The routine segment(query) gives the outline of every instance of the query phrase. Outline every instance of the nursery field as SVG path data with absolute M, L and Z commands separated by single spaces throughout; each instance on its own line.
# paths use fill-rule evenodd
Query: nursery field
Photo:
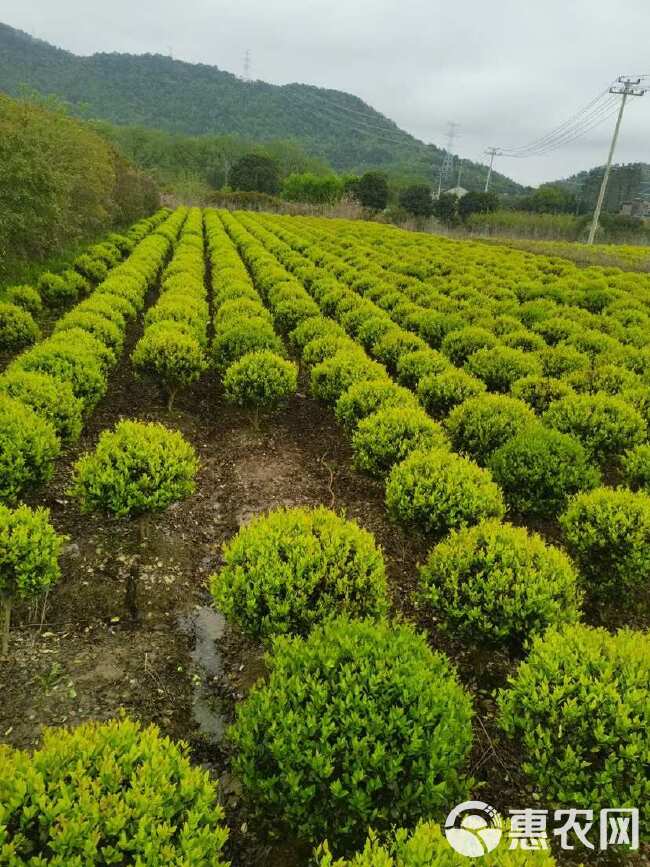
M 10 287 L 0 301 L 0 865 L 232 865 L 236 867 L 550 867 L 554 865 L 649 864 L 650 765 L 650 273 L 579 265 L 563 257 L 403 231 L 375 223 L 182 207 L 160 212 L 88 249 L 67 272 L 42 275 L 35 286 Z

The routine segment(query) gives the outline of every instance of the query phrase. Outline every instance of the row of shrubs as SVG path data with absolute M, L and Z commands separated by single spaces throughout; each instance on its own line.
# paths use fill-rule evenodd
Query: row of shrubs
M 230 218 L 226 214 L 222 220 L 216 212 L 207 210 L 205 217 L 212 286 L 214 335 L 211 349 L 212 361 L 223 382 L 225 396 L 228 401 L 245 409 L 250 415 L 254 425 L 258 425 L 260 412 L 269 412 L 277 409 L 295 393 L 297 388 L 297 366 L 287 359 L 283 341 L 275 330 L 272 319 L 253 283 L 224 226 Z
M 43 310 L 43 305 L 57 306 L 77 300 L 78 296 L 86 294 L 104 279 L 109 270 L 131 252 L 135 244 L 162 222 L 169 214 L 169 210 L 163 209 L 150 217 L 141 220 L 123 234 L 111 233 L 103 243 L 92 245 L 74 261 L 73 267 L 60 273 L 44 272 L 40 277 L 37 286 L 23 285 L 10 286 L 4 291 L 0 300 L 0 352 L 15 352 L 35 343 L 41 338 L 41 332 L 36 320 Z
M 631 573 L 650 556 L 648 493 L 599 488 L 602 478 L 592 455 L 617 449 L 621 452 L 643 426 L 638 422 L 625 426 L 626 407 L 616 416 L 618 399 L 598 394 L 590 398 L 592 427 L 585 430 L 582 443 L 575 434 L 579 424 L 563 426 L 560 421 L 570 410 L 561 400 L 552 405 L 555 428 L 542 425 L 529 405 L 508 395 L 481 393 L 458 404 L 446 417 L 442 428 L 416 408 L 415 395 L 407 390 L 422 371 L 449 368 L 449 361 L 431 348 L 414 346 L 415 337 L 392 323 L 385 312 L 333 281 L 314 278 L 314 268 L 247 217 L 239 219 L 255 232 L 304 280 L 325 311 L 331 312 L 361 343 L 363 323 L 389 325 L 370 346 L 370 351 L 388 365 L 404 388 L 374 376 L 366 360 L 350 361 L 355 349 L 346 335 L 329 320 L 308 322 L 302 327 L 307 338 L 318 332 L 315 342 L 305 345 L 303 361 L 326 359 L 312 369 L 312 383 L 316 395 L 336 405 L 337 417 L 351 433 L 357 466 L 383 478 L 390 471 L 387 486 L 387 503 L 392 515 L 438 539 L 454 526 L 504 514 L 503 499 L 493 483 L 487 512 L 484 497 L 471 497 L 461 481 L 478 473 L 448 454 L 449 445 L 491 471 L 513 513 L 545 519 L 563 514 L 573 496 L 578 502 L 561 519 L 566 544 L 589 580 L 589 602 L 597 602 L 629 587 Z M 642 489 L 650 450 L 643 444 L 622 452 L 621 471 L 635 489 Z M 417 392 L 423 397 L 432 379 L 446 375 L 424 372 Z M 594 525 L 601 527 L 601 543 L 588 534 L 589 543 L 578 539 Z M 339 387 L 342 375 L 359 379 L 345 394 Z M 468 511 L 460 511 L 456 499 L 449 501 L 448 487 L 452 488 Z M 318 382 L 324 374 L 329 384 L 325 392 Z M 578 512 L 581 517 L 577 527 L 570 517 Z M 616 551 L 615 557 L 603 557 L 604 550 Z
M 154 282 L 180 227 L 184 215 L 176 213 L 170 216 L 139 243 L 126 261 L 114 268 L 90 297 L 80 303 L 56 323 L 53 335 L 15 358 L 0 377 L 0 502 L 14 502 L 28 488 L 46 482 L 52 474 L 53 464 L 63 444 L 71 443 L 79 436 L 85 419 L 106 391 L 108 373 L 115 364 L 122 348 L 126 325 L 142 308 L 146 291 Z
M 190 208 L 172 258 L 162 275 L 160 299 L 145 315 L 145 329 L 133 352 L 131 359 L 137 374 L 158 383 L 166 394 L 168 410 L 172 408 L 178 389 L 188 386 L 197 380 L 207 368 L 207 349 L 209 313 L 205 284 L 205 262 L 202 212 L 200 208 Z

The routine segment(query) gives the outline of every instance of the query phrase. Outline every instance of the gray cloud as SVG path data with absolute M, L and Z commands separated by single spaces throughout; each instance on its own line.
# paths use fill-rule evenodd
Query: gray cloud
M 447 120 L 461 123 L 456 151 L 469 159 L 481 159 L 485 146 L 518 147 L 535 139 L 569 118 L 620 73 L 650 73 L 650 6 L 647 0 L 627 0 L 624 9 L 608 0 L 546 0 L 542 3 L 520 0 L 446 2 L 418 0 L 365 0 L 337 5 L 328 0 L 195 0 L 150 2 L 79 0 L 3 0 L 2 20 L 81 55 L 97 51 L 172 52 L 178 59 L 211 64 L 241 74 L 245 49 L 251 48 L 253 77 L 277 83 L 298 81 L 353 92 L 421 139 L 443 145 Z M 522 182 L 534 184 L 604 162 L 614 120 L 610 120 L 580 139 L 549 155 L 525 159 L 499 159 L 496 168 Z M 650 93 L 645 98 L 631 100 L 616 157 L 618 162 L 650 161 Z

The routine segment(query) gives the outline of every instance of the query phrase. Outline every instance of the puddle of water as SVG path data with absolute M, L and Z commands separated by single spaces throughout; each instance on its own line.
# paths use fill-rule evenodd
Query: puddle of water
M 225 713 L 214 687 L 223 673 L 224 665 L 219 643 L 226 629 L 226 621 L 221 613 L 207 606 L 197 607 L 191 614 L 179 618 L 179 625 L 182 632 L 194 638 L 194 646 L 191 652 L 192 666 L 191 674 L 193 686 L 192 716 L 199 727 L 200 732 L 206 741 L 215 744 L 222 740 L 227 724 Z

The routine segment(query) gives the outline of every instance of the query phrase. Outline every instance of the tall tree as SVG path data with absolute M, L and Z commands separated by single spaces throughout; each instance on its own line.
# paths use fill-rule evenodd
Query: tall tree
M 230 176 L 230 183 L 235 190 L 246 191 L 252 191 L 270 194 L 277 194 L 280 190 L 280 173 L 278 163 L 269 157 L 261 154 L 251 153 L 241 157 L 232 168 Z

